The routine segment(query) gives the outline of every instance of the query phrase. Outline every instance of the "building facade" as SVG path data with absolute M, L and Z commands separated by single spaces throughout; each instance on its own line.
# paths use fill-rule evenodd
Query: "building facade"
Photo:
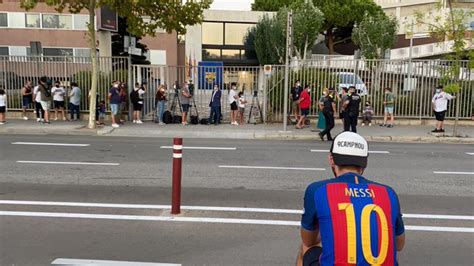
M 39 3 L 33 10 L 26 11 L 20 7 L 20 1 L 9 0 L 0 1 L 0 36 L 5 36 L 0 39 L 0 55 L 19 56 L 27 56 L 31 54 L 30 47 L 30 41 L 38 41 L 42 44 L 44 56 L 89 56 L 90 54 L 87 33 L 87 23 L 90 19 L 85 10 L 78 14 L 60 13 L 43 3 Z M 149 50 L 148 55 L 149 59 L 152 64 L 163 64 L 176 65 L 178 60 L 177 52 L 178 48 L 176 32 L 169 34 L 162 31 L 158 31 L 155 37 L 144 37 L 141 42 L 147 45 Z

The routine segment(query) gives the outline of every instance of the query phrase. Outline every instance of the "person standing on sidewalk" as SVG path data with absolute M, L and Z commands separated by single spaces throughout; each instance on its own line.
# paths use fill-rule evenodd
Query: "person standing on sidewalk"
M 239 102 L 239 115 L 240 125 L 242 126 L 244 123 L 244 118 L 245 110 L 247 102 L 244 95 L 244 91 L 240 91 L 238 94 Z
M 321 133 L 320 131 L 319 135 L 322 141 L 324 141 L 324 136 L 326 135 L 328 141 L 332 141 L 331 131 L 334 127 L 335 124 L 334 117 L 336 113 L 336 105 L 334 97 L 335 91 L 333 90 L 329 90 L 327 94 L 323 97 L 322 102 L 320 102 L 320 110 L 322 110 L 323 115 L 325 119 L 325 128 Z
M 39 88 L 39 82 L 38 85 L 34 87 L 33 91 L 33 95 L 35 108 L 36 117 L 37 117 L 36 121 L 39 122 L 43 122 L 44 120 L 45 113 L 41 105 L 41 92 Z
M 163 120 L 163 115 L 166 109 L 167 96 L 166 95 L 166 87 L 162 84 L 161 84 L 156 91 L 155 97 L 156 115 L 157 116 L 155 122 L 159 124 L 160 125 L 164 125 Z
M 308 84 L 307 84 L 301 94 L 298 101 L 299 101 L 299 107 L 301 111 L 301 115 L 295 127 L 298 129 L 302 129 L 304 127 L 306 118 L 309 114 L 309 110 L 311 105 L 311 99 L 309 93 L 309 89 L 310 85 Z
M 111 112 L 112 127 L 116 128 L 120 128 L 117 122 L 119 111 L 121 100 L 120 94 L 119 83 L 118 81 L 115 81 L 112 87 L 110 88 L 109 93 L 109 100 Z
M 22 106 L 23 120 L 28 120 L 26 113 L 27 107 L 28 109 L 33 101 L 33 92 L 32 88 L 31 81 L 27 81 L 22 89 L 21 94 L 22 92 Z
M 143 107 L 144 102 L 143 100 L 143 96 L 145 93 L 145 87 L 139 85 L 139 83 L 136 83 L 133 91 L 131 92 L 130 97 L 133 107 L 133 123 L 140 124 L 144 124 L 141 120 L 141 114 Z
M 321 96 L 319 99 L 318 104 L 319 110 L 317 127 L 321 132 L 326 128 L 326 124 L 325 117 L 324 117 L 322 105 L 326 96 L 329 94 L 329 90 L 328 88 L 324 88 Z
M 298 122 L 300 114 L 299 101 L 301 93 L 304 90 L 301 88 L 301 84 L 299 80 L 298 79 L 295 83 L 294 87 L 292 87 L 290 92 L 291 96 L 292 106 L 292 112 L 295 118 L 295 121 Z
M 216 85 L 215 83 L 213 92 L 211 98 L 210 105 L 209 103 L 210 111 L 209 124 L 213 124 L 213 120 L 216 126 L 220 123 L 221 105 L 221 96 L 222 92 L 217 84 Z
M 228 99 L 230 106 L 231 111 L 230 114 L 231 121 L 231 125 L 238 125 L 237 120 L 236 122 L 238 110 L 238 106 L 237 102 L 238 98 L 236 90 L 236 85 L 237 84 L 233 83 L 231 84 L 231 88 L 229 92 Z
M 181 96 L 180 100 L 182 107 L 182 125 L 187 125 L 187 115 L 189 111 L 190 105 L 192 99 L 192 95 L 190 94 L 189 87 L 187 82 L 185 82 L 181 91 L 180 96 Z
M 45 115 L 44 116 L 44 123 L 46 124 L 50 124 L 50 112 L 52 96 L 51 89 L 49 85 L 48 84 L 48 77 L 44 76 L 40 78 L 39 90 L 41 93 L 41 106 L 44 111 Z
M 5 90 L 0 88 L 0 125 L 2 125 L 6 123 L 6 116 L 7 100 L 7 96 Z
M 339 97 L 338 95 L 339 105 L 339 118 L 340 118 L 343 125 L 344 125 L 344 119 L 346 115 L 346 111 L 344 107 L 344 103 L 347 101 L 348 95 L 348 89 L 347 87 L 343 87 L 341 91 L 341 95 Z
M 127 84 L 125 83 L 120 83 L 119 87 L 120 89 L 120 93 L 121 103 L 119 109 L 119 120 L 121 124 L 125 123 L 125 122 L 127 119 L 128 115 L 128 111 L 127 107 L 128 103 L 128 99 Z
M 432 99 L 432 107 L 437 121 L 435 129 L 430 132 L 437 133 L 441 133 L 445 132 L 443 124 L 444 124 L 444 121 L 448 105 L 448 101 L 454 99 L 455 97 L 450 94 L 445 92 L 443 86 L 439 85 L 441 86 L 436 87 L 435 93 Z
M 384 123 L 379 126 L 390 128 L 392 128 L 394 124 L 394 106 L 395 96 L 392 91 L 392 88 L 385 88 L 384 111 Z M 388 116 L 390 116 L 390 123 L 388 124 L 387 125 Z
M 64 97 L 66 93 L 65 89 L 61 86 L 59 81 L 55 81 L 55 87 L 51 90 L 53 95 L 53 99 L 55 114 L 55 116 L 54 121 L 58 120 L 58 109 L 62 114 L 62 120 L 66 120 L 65 112 L 64 108 L 65 106 L 64 102 Z
M 358 118 L 360 110 L 360 107 L 361 97 L 357 94 L 354 86 L 350 86 L 349 89 L 349 94 L 344 104 L 345 113 L 344 122 L 344 131 L 350 131 L 356 133 L 357 133 L 357 128 Z
M 71 85 L 72 88 L 70 93 L 69 94 L 69 101 L 70 117 L 70 121 L 76 121 L 80 119 L 80 111 L 81 93 L 82 95 L 81 90 L 76 82 L 72 82 Z M 74 114 L 76 114 L 76 117 L 74 117 Z

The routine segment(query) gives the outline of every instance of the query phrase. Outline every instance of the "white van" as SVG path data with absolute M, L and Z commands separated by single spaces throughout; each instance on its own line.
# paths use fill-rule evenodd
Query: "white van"
M 345 87 L 349 88 L 349 87 L 354 85 L 355 82 L 356 92 L 361 96 L 363 96 L 368 94 L 368 90 L 366 86 L 362 80 L 359 76 L 351 72 L 337 72 L 333 74 L 336 76 L 337 80 L 337 89 L 340 95 L 341 92 L 343 87 Z

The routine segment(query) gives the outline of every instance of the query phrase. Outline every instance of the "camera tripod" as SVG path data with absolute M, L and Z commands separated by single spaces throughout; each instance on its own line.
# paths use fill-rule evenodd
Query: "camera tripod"
M 252 101 L 249 113 L 248 123 L 250 123 L 253 118 L 253 123 L 254 125 L 257 124 L 257 119 L 260 118 L 260 122 L 258 123 L 262 123 L 263 121 L 263 115 L 261 111 L 260 104 L 258 96 L 258 91 L 256 90 L 254 90 Z
M 182 113 L 182 108 L 181 103 L 179 97 L 179 87 L 178 87 L 174 89 L 175 91 L 173 98 L 173 99 L 172 103 L 170 107 L 170 111 L 173 117 L 174 116 L 175 116 L 177 111 L 176 110 L 176 105 L 178 105 L 180 113 Z

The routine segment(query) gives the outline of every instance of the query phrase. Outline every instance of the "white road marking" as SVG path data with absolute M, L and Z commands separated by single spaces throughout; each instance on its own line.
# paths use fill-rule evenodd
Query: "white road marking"
M 474 155 L 474 152 L 466 152 L 467 155 Z
M 159 205 L 137 204 L 127 204 L 105 203 L 70 202 L 35 201 L 4 200 L 0 200 L 0 205 L 21 205 L 44 206 L 82 207 L 105 208 L 141 209 L 163 209 L 161 210 L 171 209 L 171 205 Z M 279 214 L 302 214 L 303 210 L 289 209 L 256 208 L 240 207 L 230 207 L 208 206 L 181 206 L 181 209 L 186 210 L 209 211 L 234 212 L 266 213 Z M 403 218 L 424 219 L 457 220 L 469 220 L 474 221 L 474 216 L 462 215 L 413 214 L 403 214 Z
M 435 171 L 432 173 L 437 174 L 451 174 L 466 175 L 474 175 L 474 172 L 458 172 L 442 171 Z
M 11 144 L 16 145 L 31 145 L 48 146 L 63 146 L 80 147 L 86 147 L 91 145 L 89 144 L 80 144 L 62 143 L 48 143 L 30 142 L 14 142 Z
M 312 149 L 309 151 L 316 153 L 329 153 L 329 150 L 324 150 Z M 387 151 L 369 151 L 369 153 L 378 154 L 388 154 L 391 152 Z
M 234 147 L 207 147 L 189 146 L 182 146 L 182 149 L 195 150 L 235 150 L 238 148 Z M 173 146 L 162 146 L 159 148 L 164 149 L 173 149 Z
M 16 161 L 17 163 L 30 164 L 50 164 L 69 165 L 88 165 L 107 166 L 117 166 L 121 164 L 117 163 L 101 163 L 83 162 L 67 162 L 49 161 Z
M 214 218 L 212 217 L 183 217 L 161 216 L 126 215 L 95 214 L 79 213 L 65 213 L 43 212 L 11 211 L 0 211 L 0 216 L 32 217 L 55 218 L 65 218 L 88 219 L 120 220 L 145 221 L 163 221 L 186 222 L 209 223 L 232 224 L 266 225 L 295 226 L 300 226 L 300 221 L 271 220 L 251 219 Z M 449 232 L 455 232 L 474 233 L 474 228 L 462 227 L 447 227 L 425 226 L 414 226 L 406 225 L 405 230 L 418 231 Z
M 323 168 L 309 168 L 289 167 L 282 167 L 262 166 L 247 166 L 233 165 L 235 166 L 229 165 L 220 165 L 217 167 L 222 168 L 226 168 L 245 169 L 262 169 L 281 170 L 292 170 L 311 171 L 324 171 L 327 169 Z
M 176 266 L 180 266 L 181 264 L 159 263 L 146 262 L 124 261 L 101 260 L 79 259 L 57 258 L 50 264 L 53 265 L 80 265 L 97 266 L 101 265 L 122 266 Z

